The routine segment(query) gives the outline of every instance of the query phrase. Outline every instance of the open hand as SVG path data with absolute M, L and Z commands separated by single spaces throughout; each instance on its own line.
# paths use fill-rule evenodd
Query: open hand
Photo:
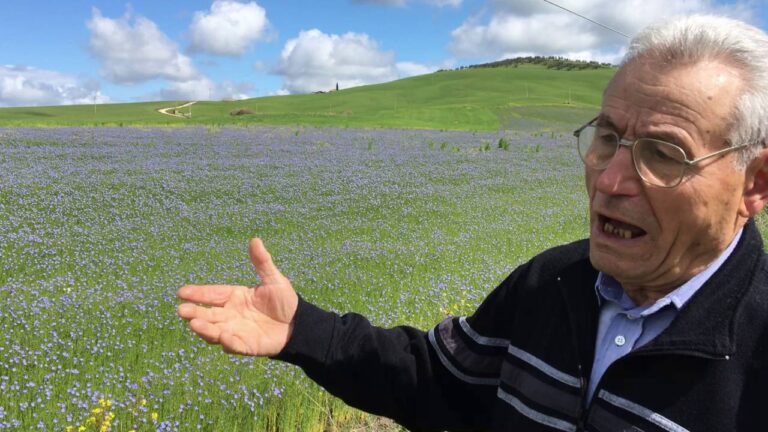
M 177 296 L 188 303 L 179 304 L 177 311 L 178 315 L 189 322 L 189 328 L 209 343 L 220 344 L 224 352 L 257 356 L 273 356 L 279 353 L 286 345 L 292 333 L 294 316 L 298 305 L 298 297 L 289 280 L 278 270 L 260 239 L 254 237 L 249 244 L 249 252 L 251 260 L 262 283 L 253 288 L 225 285 L 187 285 L 178 289 Z

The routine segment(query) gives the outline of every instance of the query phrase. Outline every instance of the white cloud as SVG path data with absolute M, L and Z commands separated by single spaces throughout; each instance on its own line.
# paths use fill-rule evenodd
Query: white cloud
M 581 23 L 573 21 L 570 16 L 563 14 L 540 15 L 535 18 L 523 17 L 503 12 L 494 15 L 486 25 L 476 25 L 472 23 L 465 23 L 451 33 L 454 39 L 452 48 L 459 54 L 468 56 L 490 54 L 501 52 L 531 51 L 546 54 L 557 53 L 572 50 L 593 49 L 599 46 L 600 39 L 592 32 L 584 31 Z
M 544 13 L 556 10 L 551 4 L 548 4 L 541 0 L 490 0 L 490 4 L 494 9 L 523 16 L 529 16 L 536 13 Z M 555 3 L 565 5 L 567 1 L 560 0 Z
M 176 100 L 211 100 L 234 99 L 245 99 L 251 97 L 249 94 L 253 89 L 253 85 L 249 83 L 228 81 L 217 83 L 207 78 L 203 78 L 181 82 L 171 82 L 168 86 L 157 93 L 150 95 L 149 99 Z
M 326 34 L 316 29 L 300 32 L 299 36 L 286 42 L 281 54 L 276 72 L 284 77 L 284 89 L 292 93 L 304 93 L 322 90 L 330 90 L 338 83 L 341 89 L 360 85 L 384 82 L 396 79 L 398 75 L 394 60 L 394 53 L 380 51 L 377 43 L 365 34 L 355 33 L 348 33 L 341 35 Z
M 404 62 L 397 62 L 395 66 L 398 73 L 399 77 L 406 77 L 427 74 L 435 71 L 439 69 L 439 67 L 436 67 L 419 63 L 406 61 Z
M 39 69 L 27 66 L 13 65 L 0 65 L 0 106 L 32 106 L 69 104 L 100 103 L 108 102 L 109 98 L 100 93 L 98 82 L 83 80 L 73 76 L 54 71 Z
M 377 43 L 366 34 L 348 33 L 341 35 L 326 34 L 316 29 L 300 32 L 299 36 L 286 42 L 280 57 L 276 72 L 284 77 L 284 87 L 277 94 L 303 93 L 332 90 L 338 82 L 341 89 L 362 85 L 379 83 L 412 76 L 430 73 L 442 68 L 453 68 L 453 60 L 445 62 L 439 66 L 409 61 L 395 62 L 395 53 L 381 51 Z
M 209 12 L 195 12 L 190 29 L 192 42 L 190 48 L 195 51 L 227 56 L 237 56 L 241 55 L 258 40 L 264 40 L 268 38 L 269 21 L 267 19 L 265 10 L 255 2 L 243 3 L 227 0 L 215 0 L 211 6 Z
M 513 53 L 525 52 L 540 55 L 572 55 L 577 53 L 583 58 L 618 60 L 617 55 L 629 40 L 622 36 L 554 6 L 538 0 L 491 0 L 490 17 L 479 16 L 470 18 L 452 32 L 451 48 L 456 55 L 464 57 L 509 57 Z M 658 0 L 560 0 L 557 4 L 630 36 L 650 24 L 673 16 L 697 13 L 713 13 L 734 16 L 744 19 L 750 19 L 750 8 L 747 0 L 728 5 L 716 5 L 713 0 L 686 0 L 680 1 Z
M 140 16 L 132 17 L 129 13 L 118 19 L 113 19 L 102 16 L 99 10 L 94 7 L 91 18 L 86 24 L 91 33 L 90 50 L 102 65 L 102 74 L 112 82 L 123 84 L 131 84 L 158 78 L 182 82 L 200 78 L 199 74 L 194 67 L 190 58 L 179 52 L 177 45 L 168 38 L 152 21 Z
M 155 23 L 141 16 L 134 17 L 130 12 L 118 19 L 103 17 L 99 11 L 94 8 L 92 18 L 86 23 L 91 32 L 90 47 L 92 52 L 101 63 L 103 75 L 109 80 L 118 84 L 132 84 L 157 79 L 168 81 L 166 86 L 160 90 L 139 98 L 147 100 L 197 100 L 240 99 L 250 97 L 248 93 L 252 90 L 252 84 L 229 81 L 215 82 L 197 71 L 189 57 L 181 53 L 177 45 L 160 30 Z M 221 2 L 216 1 L 211 8 L 211 14 L 196 16 L 193 27 L 203 32 L 209 31 L 208 36 L 215 37 L 215 31 L 234 10 L 244 16 L 253 11 L 252 5 L 258 7 L 255 3 L 243 4 L 225 1 Z M 241 28 L 235 32 L 242 42 L 244 33 Z M 213 51 L 215 44 L 205 48 Z M 240 6 L 245 6 L 246 10 L 236 9 Z M 219 38 L 216 43 L 220 43 L 223 39 Z M 229 42 L 236 43 L 233 38 Z M 236 27 L 240 24 L 232 24 Z
M 206 78 L 199 79 L 191 80 L 187 81 L 173 82 L 159 92 L 159 98 L 165 100 L 204 100 L 213 99 L 213 90 L 214 82 Z
M 244 99 L 254 97 L 251 93 L 254 89 L 253 84 L 245 82 L 223 81 L 216 86 L 218 90 L 217 95 L 217 99 Z

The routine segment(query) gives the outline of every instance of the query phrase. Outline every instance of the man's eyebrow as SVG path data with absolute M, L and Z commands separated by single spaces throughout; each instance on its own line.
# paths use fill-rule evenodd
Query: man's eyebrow
M 680 146 L 682 145 L 681 141 L 681 137 L 677 134 L 671 132 L 661 131 L 655 131 L 640 136 L 643 138 L 648 138 L 668 142 Z M 619 133 L 619 129 L 609 116 L 601 113 L 596 120 L 595 124 L 601 127 L 605 127 Z
M 677 134 L 661 131 L 658 131 L 645 134 L 644 137 L 654 139 L 671 143 L 679 146 L 681 141 L 679 136 Z
M 596 123 L 598 126 L 605 127 L 609 128 L 615 131 L 617 130 L 617 128 L 613 121 L 612 122 L 611 118 L 606 115 L 601 113 L 598 117 Z

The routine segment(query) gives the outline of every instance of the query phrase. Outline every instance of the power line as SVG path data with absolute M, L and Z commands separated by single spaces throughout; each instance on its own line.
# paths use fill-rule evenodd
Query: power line
M 578 13 L 568 9 L 549 0 L 542 0 L 545 2 L 557 7 L 591 22 L 606 29 L 616 33 L 629 39 L 629 36 L 617 30 L 596 21 Z

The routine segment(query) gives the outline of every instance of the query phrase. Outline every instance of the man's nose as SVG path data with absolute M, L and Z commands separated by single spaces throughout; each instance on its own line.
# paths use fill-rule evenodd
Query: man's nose
M 612 159 L 604 170 L 600 172 L 596 180 L 596 189 L 602 193 L 612 195 L 635 195 L 641 192 L 642 188 L 642 180 L 639 176 L 634 166 L 632 152 L 630 148 L 625 146 L 620 146 Z

